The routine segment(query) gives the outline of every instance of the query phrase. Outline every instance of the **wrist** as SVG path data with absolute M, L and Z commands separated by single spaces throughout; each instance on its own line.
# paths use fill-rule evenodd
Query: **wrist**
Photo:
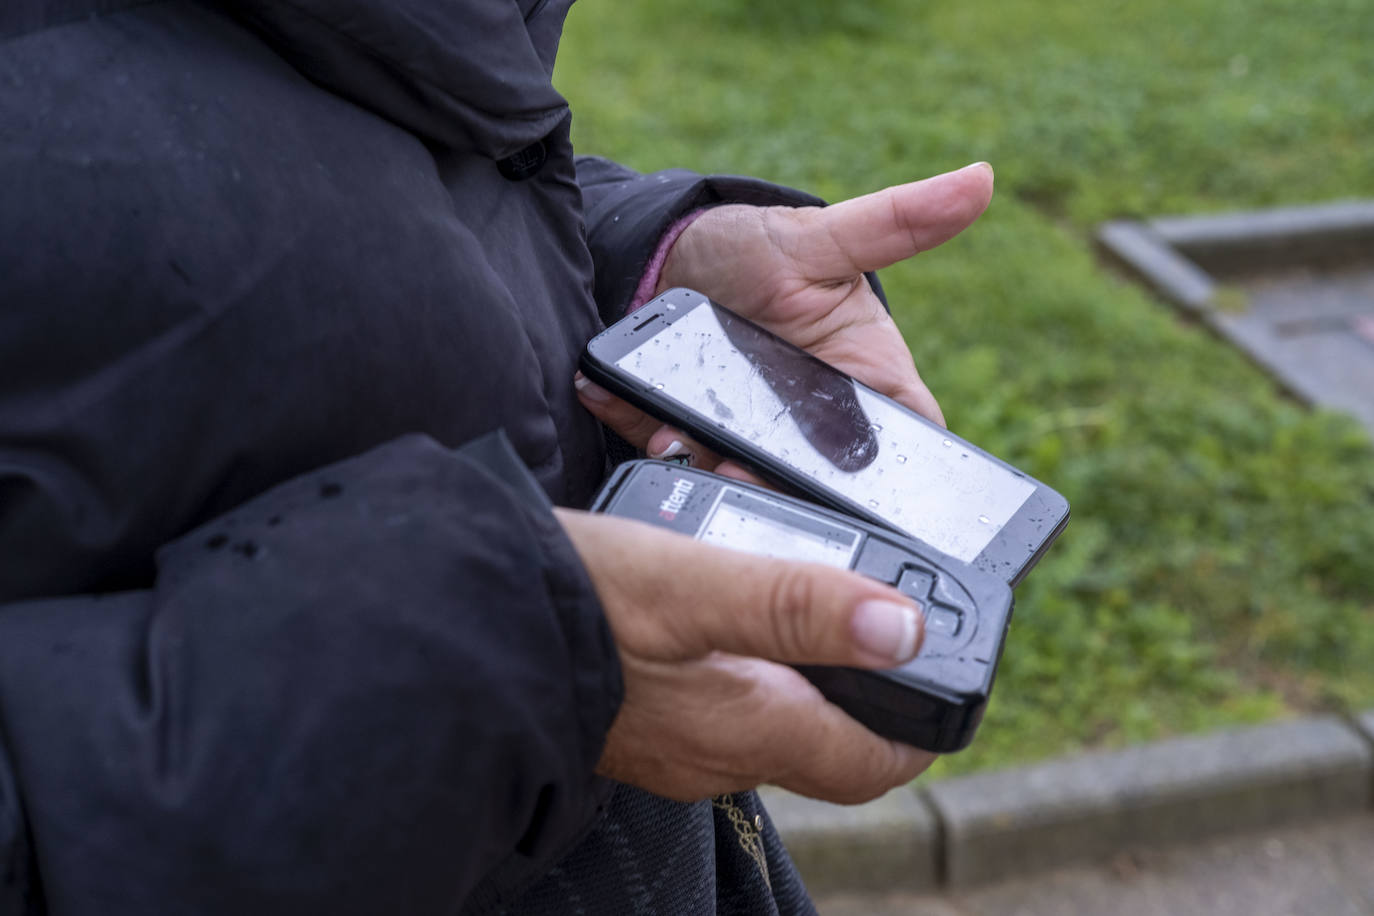
M 655 251 L 646 265 L 627 310 L 627 314 L 640 308 L 656 295 L 669 287 L 664 282 L 664 268 L 671 250 L 673 246 L 690 225 L 710 208 L 701 208 L 690 212 L 672 223 L 663 234 Z

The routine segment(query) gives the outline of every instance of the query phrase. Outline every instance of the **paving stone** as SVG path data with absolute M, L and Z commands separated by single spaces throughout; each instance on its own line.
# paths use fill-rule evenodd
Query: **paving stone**
M 1370 742 L 1374 744 L 1374 708 L 1358 717 L 1358 723 L 1361 729 Z
M 1329 834 L 1332 838 L 1329 855 L 1334 862 L 1341 876 L 1343 885 L 1363 900 L 1370 914 L 1374 914 L 1374 813 L 1370 813 L 1362 822 L 1367 825 L 1363 833 L 1346 832 L 1342 834 Z
M 1145 225 L 1134 221 L 1113 221 L 1098 228 L 1097 237 L 1099 244 L 1118 261 L 1142 279 L 1158 293 L 1176 304 L 1193 311 L 1206 311 L 1211 308 L 1215 290 L 1212 278 L 1195 264 L 1177 252 Z
M 818 912 L 824 916 L 968 916 L 969 911 L 939 897 L 898 892 L 879 895 L 849 894 L 823 896 L 816 900 Z
M 1374 341 L 1364 335 L 1365 322 L 1374 324 L 1374 267 L 1315 274 L 1299 273 L 1240 282 L 1250 298 L 1247 310 L 1238 313 L 1215 312 L 1211 317 L 1215 325 L 1282 381 L 1289 390 L 1308 402 L 1349 412 L 1374 433 Z
M 1365 739 L 1369 742 L 1371 747 L 1374 748 L 1374 708 L 1355 718 L 1356 727 L 1361 730 Z M 1371 896 L 1374 896 L 1374 866 L 1370 866 L 1369 872 Z M 1371 799 L 1374 800 L 1374 785 L 1371 785 Z M 1373 774 L 1370 781 L 1374 782 Z
M 1100 866 L 1079 866 L 1044 872 L 986 887 L 938 894 L 895 893 L 819 897 L 818 910 L 828 916 L 1080 916 L 1308 916 L 1374 916 L 1374 814 L 1365 814 L 1126 856 Z
M 1117 221 L 1103 224 L 1096 233 L 1101 247 L 1166 299 L 1194 313 L 1245 352 L 1295 396 L 1310 403 L 1350 413 L 1374 435 L 1374 305 L 1374 201 L 1352 201 L 1338 204 L 1197 217 L 1161 218 L 1147 222 Z M 1242 295 L 1218 291 L 1222 281 Z
M 1370 916 L 1374 911 L 1374 900 L 1368 897 L 1349 868 L 1352 860 L 1362 856 L 1364 866 L 1374 859 L 1374 817 L 1364 816 L 1180 847 L 1163 852 L 1124 857 L 1106 867 L 1066 869 L 948 898 L 964 913 L 991 916 L 1022 914 L 1145 916 L 1204 914 L 1208 916 L 1298 916 L 1305 913 L 1326 916 Z
M 1217 734 L 1175 739 L 1116 752 L 1091 754 L 1031 767 L 932 783 L 925 789 L 944 826 L 947 877 L 953 887 L 990 881 L 1049 867 L 1109 857 L 1123 850 L 1160 846 L 1234 831 L 1263 828 L 1370 807 L 1374 776 L 1374 749 L 1348 726 L 1335 719 L 1309 719 Z
M 807 886 L 815 892 L 878 888 L 930 889 L 937 886 L 938 823 L 923 801 L 909 788 L 899 788 L 872 802 L 856 806 L 841 806 L 805 798 L 769 786 L 759 790 L 770 815 Z
M 1158 238 L 1212 274 L 1227 276 L 1301 265 L 1328 266 L 1354 260 L 1367 260 L 1374 247 L 1374 201 L 1347 201 L 1330 204 L 1274 208 L 1270 210 L 1154 219 L 1147 224 Z

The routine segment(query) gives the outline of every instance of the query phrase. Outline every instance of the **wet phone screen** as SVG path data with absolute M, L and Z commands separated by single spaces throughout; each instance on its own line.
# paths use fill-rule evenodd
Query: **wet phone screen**
M 609 352 L 616 376 L 648 396 L 650 410 L 743 461 L 821 501 L 907 534 L 970 564 L 982 556 L 1043 485 L 761 328 L 694 292 L 673 289 L 614 327 L 640 320 L 637 337 L 621 340 L 622 352 Z M 1051 524 L 1038 544 L 1033 537 L 1017 547 L 998 570 L 1010 582 L 1057 532 Z

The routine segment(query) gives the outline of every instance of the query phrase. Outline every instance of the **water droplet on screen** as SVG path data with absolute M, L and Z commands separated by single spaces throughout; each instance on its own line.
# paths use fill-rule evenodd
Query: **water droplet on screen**
M 870 499 L 868 501 L 868 505 L 873 508 L 878 508 L 879 504 L 878 500 Z
M 906 463 L 908 459 L 907 456 L 900 454 L 896 456 L 896 461 L 899 463 Z
M 657 383 L 654 388 L 661 390 L 665 387 L 663 383 Z
M 965 452 L 961 454 L 961 458 L 964 459 L 968 459 L 969 457 L 969 453 Z
M 678 332 L 674 332 L 674 338 L 679 340 L 682 336 L 682 334 L 679 330 Z
M 945 438 L 942 443 L 944 447 L 949 448 L 953 446 L 952 440 Z
M 991 520 L 988 516 L 984 515 L 978 515 L 978 521 L 983 524 L 990 524 Z
M 876 424 L 871 424 L 871 430 L 875 432 L 880 432 L 883 428 L 881 424 Z

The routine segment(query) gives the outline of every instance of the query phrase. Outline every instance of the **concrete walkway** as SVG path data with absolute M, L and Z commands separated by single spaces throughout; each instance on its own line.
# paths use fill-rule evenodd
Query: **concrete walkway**
M 1165 298 L 1204 321 L 1251 356 L 1293 394 L 1307 402 L 1349 412 L 1374 436 L 1374 262 L 1374 201 L 1353 201 L 1319 206 L 1279 208 L 1267 211 L 1104 223 L 1096 235 L 1103 250 Z
M 1363 814 L 1165 850 L 1121 856 L 1104 866 L 1067 868 L 967 891 L 937 895 L 897 894 L 879 896 L 835 895 L 816 900 L 824 916 L 1111 916 L 1348 916 L 1374 916 L 1374 814 Z
M 1374 709 L 1358 718 L 1312 717 L 1170 739 L 1118 750 L 1078 754 L 1017 768 L 975 774 L 899 788 L 868 804 L 845 808 L 767 788 L 761 790 L 771 818 L 813 894 L 962 893 L 1067 868 L 1127 861 L 1169 862 L 1159 857 L 1178 847 L 1226 837 L 1244 837 L 1363 813 L 1374 821 Z M 1369 871 L 1374 875 L 1374 853 L 1371 849 Z

